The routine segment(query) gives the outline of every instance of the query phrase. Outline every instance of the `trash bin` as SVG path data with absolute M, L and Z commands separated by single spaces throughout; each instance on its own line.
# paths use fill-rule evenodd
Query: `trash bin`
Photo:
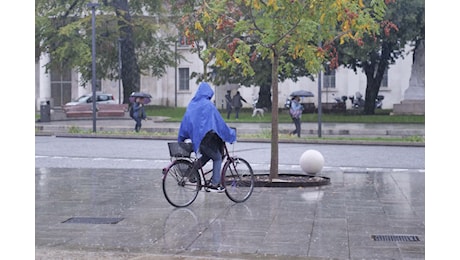
M 40 108 L 40 122 L 50 122 L 50 103 L 49 101 L 45 101 L 41 103 Z

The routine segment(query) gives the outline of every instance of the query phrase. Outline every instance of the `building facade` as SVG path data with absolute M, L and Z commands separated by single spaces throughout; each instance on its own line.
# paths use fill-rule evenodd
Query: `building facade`
M 186 107 L 193 96 L 198 86 L 195 79 L 190 78 L 191 72 L 202 73 L 203 68 L 201 60 L 194 54 L 190 52 L 190 46 L 178 44 L 177 50 L 185 57 L 176 67 L 167 68 L 167 73 L 161 78 L 142 76 L 141 81 L 141 91 L 149 93 L 153 96 L 151 105 Z M 84 94 L 92 92 L 91 84 L 82 85 L 78 73 L 70 69 L 65 69 L 45 71 L 44 65 L 48 63 L 49 57 L 43 53 L 36 65 L 35 89 L 36 109 L 40 110 L 40 105 L 49 100 L 51 107 L 58 108 Z M 327 71 L 323 73 L 321 91 L 321 97 L 322 103 L 331 103 L 335 102 L 334 98 L 344 96 L 348 97 L 355 96 L 356 92 L 365 93 L 366 87 L 366 76 L 360 71 L 356 72 L 339 66 L 335 71 Z M 392 109 L 394 104 L 399 104 L 404 98 L 404 93 L 409 86 L 413 57 L 411 53 L 404 58 L 398 59 L 395 64 L 390 65 L 382 83 L 379 94 L 384 96 L 382 109 Z M 290 93 L 296 90 L 306 90 L 312 92 L 315 97 L 303 98 L 302 103 L 311 102 L 318 106 L 318 81 L 313 81 L 305 77 L 296 82 L 289 80 L 279 83 L 279 99 L 278 107 L 282 108 Z M 248 103 L 243 103 L 243 107 L 252 107 L 252 101 L 257 99 L 259 90 L 257 86 L 249 87 L 234 85 L 214 86 L 215 94 L 214 100 L 217 107 L 222 110 L 225 104 L 224 97 L 227 90 L 231 90 L 233 96 L 238 90 Z M 97 82 L 97 91 L 111 93 L 117 101 L 123 101 L 120 81 L 114 81 L 102 80 Z M 347 99 L 346 103 L 347 109 L 352 107 L 351 101 Z M 409 45 L 405 53 L 410 52 Z

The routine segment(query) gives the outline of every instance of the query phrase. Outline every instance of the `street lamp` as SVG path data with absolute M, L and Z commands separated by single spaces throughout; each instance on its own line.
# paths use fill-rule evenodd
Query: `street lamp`
M 178 62 L 177 55 L 177 45 L 179 40 L 180 40 L 179 36 L 175 43 L 175 51 L 174 49 L 175 55 L 175 73 L 175 82 L 174 80 L 175 88 L 175 106 L 177 109 L 177 95 L 178 89 L 177 91 L 178 85 L 177 87 L 178 83 L 177 72 L 178 68 L 177 63 Z
M 92 9 L 92 99 L 93 107 L 92 105 L 93 111 L 92 110 L 93 115 L 93 131 L 95 134 L 96 130 L 96 78 L 96 56 L 95 25 L 95 8 L 100 5 L 99 4 L 90 2 L 87 6 Z
M 321 98 L 322 94 L 322 64 L 319 72 L 318 73 L 318 86 L 317 84 L 318 92 L 318 137 L 321 138 L 322 136 L 322 102 Z M 318 47 L 321 48 L 322 46 L 321 39 L 319 39 L 318 43 Z M 318 26 L 318 30 L 320 33 L 321 26 Z
M 121 51 L 121 47 L 123 39 L 119 38 L 118 41 L 118 65 L 119 69 L 118 73 L 119 79 L 119 94 L 118 92 L 119 100 L 119 104 L 121 104 L 121 89 L 122 71 L 122 62 Z
M 321 98 L 322 94 L 322 72 L 321 69 L 318 73 L 318 137 L 321 138 L 322 136 L 322 102 Z

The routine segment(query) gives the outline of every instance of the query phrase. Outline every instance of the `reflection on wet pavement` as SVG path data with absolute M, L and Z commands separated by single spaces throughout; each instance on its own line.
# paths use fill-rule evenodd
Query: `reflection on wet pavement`
M 139 257 L 156 255 L 156 259 L 177 259 L 170 255 L 188 257 L 183 259 L 192 259 L 196 257 L 252 259 L 265 255 L 269 259 L 319 259 L 326 258 L 349 259 L 423 259 L 425 250 L 425 195 L 425 172 L 341 172 L 336 170 L 326 171 L 321 174 L 331 179 L 331 184 L 319 187 L 291 188 L 256 188 L 249 200 L 241 204 L 235 204 L 223 194 L 201 193 L 193 204 L 186 208 L 174 208 L 165 199 L 162 192 L 160 170 L 36 168 L 35 231 L 36 259 L 49 259 L 66 256 L 68 260 L 92 256 L 107 259 L 149 259 Z M 116 224 L 62 223 L 71 217 L 123 218 Z M 371 235 L 388 235 L 398 234 L 419 236 L 420 242 L 385 241 L 373 241 Z

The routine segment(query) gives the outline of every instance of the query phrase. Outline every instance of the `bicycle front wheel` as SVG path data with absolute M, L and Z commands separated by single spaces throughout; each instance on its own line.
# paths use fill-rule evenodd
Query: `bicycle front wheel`
M 230 200 L 238 203 L 246 201 L 251 195 L 253 191 L 255 182 L 255 178 L 251 167 L 249 163 L 245 160 L 237 157 L 233 157 L 226 162 L 223 169 L 222 176 L 226 194 Z
M 191 161 L 185 160 L 181 160 L 179 159 L 174 162 L 164 173 L 163 179 L 162 183 L 163 193 L 167 201 L 172 205 L 176 207 L 185 207 L 190 205 L 196 198 L 199 192 L 201 186 L 200 182 L 200 178 L 199 174 L 197 170 L 193 170 L 193 165 Z

